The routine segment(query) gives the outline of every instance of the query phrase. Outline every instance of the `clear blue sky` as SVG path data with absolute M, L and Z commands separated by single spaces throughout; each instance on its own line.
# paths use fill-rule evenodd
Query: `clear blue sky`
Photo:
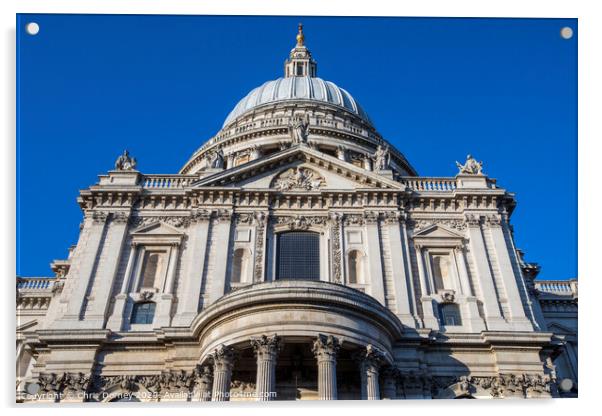
M 77 242 L 82 214 L 76 202 L 78 191 L 95 183 L 98 175 L 112 168 L 115 158 L 127 147 L 138 160 L 140 170 L 147 173 L 176 173 L 194 151 L 218 131 L 231 108 L 252 88 L 282 75 L 283 61 L 294 44 L 297 22 L 304 22 L 307 44 L 318 63 L 318 75 L 350 91 L 369 114 L 381 134 L 401 150 L 422 176 L 455 176 L 455 160 L 463 161 L 467 152 L 484 161 L 484 171 L 517 196 L 518 205 L 512 218 L 517 245 L 526 251 L 528 260 L 542 264 L 541 278 L 557 279 L 577 277 L 577 19 L 486 19 L 168 16 L 18 15 L 17 20 L 17 133 L 17 274 L 25 276 L 50 276 L 49 262 L 67 257 L 68 247 Z M 25 34 L 25 25 L 32 20 L 41 25 L 37 36 Z M 569 25 L 575 34 L 571 40 L 561 38 L 560 29 Z

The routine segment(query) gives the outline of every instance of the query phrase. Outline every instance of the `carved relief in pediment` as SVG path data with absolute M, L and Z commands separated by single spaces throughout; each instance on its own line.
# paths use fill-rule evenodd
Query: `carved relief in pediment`
M 308 191 L 320 189 L 326 185 L 324 178 L 320 174 L 313 170 L 305 167 L 294 167 L 286 170 L 275 177 L 272 182 L 271 187 L 283 191 L 296 191 L 303 190 Z

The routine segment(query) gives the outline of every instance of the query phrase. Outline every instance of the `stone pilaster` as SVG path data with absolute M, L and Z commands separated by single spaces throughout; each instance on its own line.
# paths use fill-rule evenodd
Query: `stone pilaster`
M 415 327 L 415 322 L 410 301 L 412 294 L 408 289 L 408 284 L 407 269 L 404 263 L 404 251 L 402 247 L 402 239 L 400 227 L 400 218 L 399 213 L 395 212 L 388 215 L 385 219 L 385 226 L 388 227 L 389 236 L 390 252 L 395 254 L 391 256 L 392 276 L 394 285 L 396 306 L 398 315 L 403 324 L 411 327 Z
M 361 396 L 362 400 L 380 400 L 379 372 L 381 367 L 384 363 L 384 353 L 377 348 L 369 344 L 360 354 L 361 388 Z
M 134 242 L 132 242 L 125 272 L 119 294 L 116 295 L 112 314 L 107 323 L 107 328 L 116 331 L 122 330 L 125 309 L 127 304 L 127 299 L 135 265 L 141 260 L 137 260 L 138 252 L 138 245 Z
M 379 301 L 382 305 L 386 305 L 385 301 L 383 275 L 380 245 L 380 237 L 378 228 L 379 217 L 378 213 L 372 212 L 366 212 L 364 216 L 366 226 L 367 240 L 367 249 L 369 261 L 369 284 L 368 293 L 373 297 Z
M 340 348 L 340 343 L 338 339 L 330 335 L 326 335 L 320 334 L 313 344 L 313 352 L 317 360 L 318 368 L 318 391 L 320 400 L 337 400 L 337 382 L 336 373 L 337 355 Z
M 214 375 L 211 399 L 213 401 L 229 401 L 230 397 L 229 398 L 232 371 L 234 360 L 234 353 L 232 347 L 229 347 L 222 344 L 211 354 L 214 366 Z
M 477 276 L 481 292 L 483 307 L 485 314 L 487 329 L 492 330 L 505 330 L 509 327 L 501 315 L 500 305 L 493 278 L 488 261 L 488 258 L 483 237 L 479 218 L 473 215 L 467 217 L 469 240 L 470 238 L 471 251 L 473 259 L 477 272 Z
M 109 213 L 102 211 L 90 211 L 85 214 L 84 223 L 76 249 L 70 270 L 60 301 L 67 304 L 64 316 L 60 319 L 49 324 L 52 328 L 71 328 L 74 321 L 79 322 L 89 284 L 95 272 L 94 266 L 98 255 L 101 250 L 101 245 Z
M 173 317 L 172 325 L 177 326 L 188 326 L 198 313 L 199 304 L 204 268 L 207 255 L 207 247 L 209 232 L 210 212 L 205 210 L 199 210 L 193 213 L 193 220 L 189 230 L 189 238 L 184 260 L 187 266 L 184 272 L 181 276 L 181 287 L 178 291 L 179 302 L 178 305 L 178 313 Z
M 128 225 L 129 212 L 123 211 L 111 213 L 111 219 L 99 252 L 99 257 L 98 265 L 93 277 L 92 284 L 88 298 L 88 309 L 85 313 L 84 320 L 77 326 L 80 328 L 102 328 L 106 321 L 108 305 L 112 287 L 117 274 L 119 264 L 126 236 Z
M 269 337 L 265 335 L 251 340 L 251 344 L 254 350 L 256 356 L 257 362 L 256 391 L 256 401 L 266 401 L 273 400 L 276 396 L 276 386 L 275 373 L 277 357 L 280 347 L 280 338 L 275 334 Z
M 518 287 L 518 282 L 513 269 L 509 252 L 509 248 L 506 243 L 502 228 L 501 220 L 496 216 L 490 216 L 487 221 L 493 242 L 493 248 L 495 252 L 507 299 L 507 303 L 513 328 L 515 330 L 531 331 L 533 328 L 525 313 Z
M 212 275 L 206 277 L 212 279 L 210 286 L 210 294 L 208 303 L 211 304 L 224 295 L 226 286 L 226 274 L 227 270 L 230 241 L 230 234 L 232 218 L 232 212 L 227 210 L 221 210 L 216 216 L 214 220 L 213 230 L 215 249 L 212 253 L 216 256 L 214 264 L 215 265 Z
M 430 287 L 429 287 L 425 269 L 423 247 L 417 243 L 415 246 L 416 257 L 420 282 L 421 288 L 421 295 L 420 299 L 422 306 L 424 327 L 439 330 L 439 323 L 436 317 L 432 298 L 430 295 Z

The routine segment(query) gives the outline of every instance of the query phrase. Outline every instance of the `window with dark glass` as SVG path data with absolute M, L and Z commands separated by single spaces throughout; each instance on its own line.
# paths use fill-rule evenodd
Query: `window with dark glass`
M 277 279 L 293 279 L 316 280 L 320 279 L 320 247 L 319 233 L 294 231 L 279 234 L 277 242 Z
M 152 324 L 154 318 L 155 310 L 155 302 L 144 302 L 140 303 L 134 303 L 131 319 L 131 324 Z
M 440 313 L 443 325 L 448 326 L 461 326 L 462 324 L 460 310 L 458 305 L 451 303 L 440 305 Z

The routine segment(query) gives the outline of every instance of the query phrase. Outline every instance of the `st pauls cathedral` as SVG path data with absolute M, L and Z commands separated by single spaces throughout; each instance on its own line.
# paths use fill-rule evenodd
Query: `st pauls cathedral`
M 403 154 L 380 135 L 363 108 L 348 91 L 320 77 L 300 24 L 295 44 L 284 64 L 284 76 L 260 85 L 241 99 L 227 117 L 220 131 L 196 150 L 176 175 L 138 172 L 136 159 L 125 150 L 94 185 L 80 191 L 77 200 L 83 214 L 79 237 L 66 259 L 52 262 L 53 277 L 17 277 L 16 402 L 207 401 L 280 400 L 483 399 L 571 397 L 577 396 L 577 280 L 539 281 L 539 265 L 527 262 L 514 241 L 511 217 L 516 204 L 513 193 L 487 174 L 487 165 L 470 155 L 460 161 L 456 177 L 420 176 Z

